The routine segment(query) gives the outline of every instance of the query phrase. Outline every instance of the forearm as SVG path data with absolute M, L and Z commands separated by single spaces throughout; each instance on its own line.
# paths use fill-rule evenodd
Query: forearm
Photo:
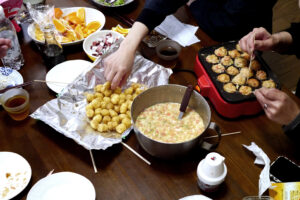
M 291 47 L 293 43 L 293 39 L 291 34 L 289 32 L 283 31 L 281 32 L 279 32 L 272 35 L 272 37 L 274 41 L 274 45 L 271 49 L 277 52 L 282 53 L 288 52 Z
M 134 54 L 143 38 L 147 35 L 148 31 L 148 29 L 144 24 L 139 22 L 135 22 L 132 27 L 129 33 L 122 43 L 121 42 L 120 48 L 121 50 L 126 51 Z

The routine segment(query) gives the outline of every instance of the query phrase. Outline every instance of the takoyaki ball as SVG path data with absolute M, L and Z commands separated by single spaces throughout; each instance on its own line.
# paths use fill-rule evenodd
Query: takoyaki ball
M 232 80 L 232 84 L 233 83 L 237 85 L 244 85 L 246 81 L 246 77 L 245 77 L 241 74 L 236 75 Z
M 233 61 L 230 56 L 225 56 L 221 59 L 221 63 L 225 66 L 229 66 L 233 64 Z
M 236 92 L 236 86 L 232 83 L 226 83 L 223 87 L 224 91 L 229 92 L 227 93 L 232 93 Z
M 213 54 L 212 55 L 208 55 L 206 58 L 206 60 L 208 63 L 212 63 L 215 64 L 219 62 L 219 60 L 217 56 Z
M 216 73 L 223 73 L 225 71 L 225 67 L 221 64 L 216 64 L 212 66 L 212 70 Z
M 255 60 L 251 61 L 251 65 L 250 66 L 252 70 L 256 71 L 260 70 L 261 66 L 259 62 L 258 61 L 254 59 Z
M 248 53 L 244 52 L 239 56 L 249 61 L 250 59 L 250 55 Z
M 223 57 L 227 55 L 227 49 L 225 47 L 221 47 L 219 48 L 214 51 L 215 55 L 220 56 L 218 57 Z
M 243 58 L 239 57 L 237 58 L 235 58 L 234 63 L 235 66 L 240 68 L 245 67 L 247 67 L 247 60 Z
M 260 70 L 256 72 L 256 78 L 260 80 L 265 80 L 267 77 L 267 75 L 265 71 L 261 70 Z
M 232 58 L 240 57 L 240 54 L 238 50 L 235 49 L 233 50 L 228 51 L 228 55 Z
M 243 95 L 248 95 L 252 93 L 252 88 L 248 86 L 242 86 L 239 88 L 239 92 Z
M 270 79 L 270 80 L 263 81 L 262 83 L 262 87 L 271 88 L 275 88 L 276 86 L 275 82 L 274 81 Z
M 255 88 L 257 88 L 259 85 L 259 81 L 257 79 L 253 78 L 249 79 L 248 78 L 247 84 L 252 87 Z
M 242 50 L 239 44 L 236 44 L 236 49 L 241 52 L 242 52 Z
M 223 83 L 226 83 L 230 81 L 230 79 L 229 75 L 225 74 L 222 74 L 217 76 L 217 80 Z
M 239 72 L 239 71 L 236 67 L 232 66 L 231 66 L 227 68 L 226 71 L 229 75 L 233 75 L 234 76 L 238 74 Z
M 249 78 L 253 76 L 253 74 L 252 70 L 247 67 L 243 67 L 242 69 L 241 67 L 240 73 L 241 75 L 247 78 Z

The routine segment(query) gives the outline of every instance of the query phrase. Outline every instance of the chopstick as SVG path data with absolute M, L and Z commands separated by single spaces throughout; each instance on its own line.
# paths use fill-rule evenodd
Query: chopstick
M 120 143 L 126 147 L 126 148 L 132 152 L 146 163 L 149 165 L 151 165 L 151 163 L 139 154 L 129 146 L 125 143 L 123 142 Z
M 131 27 L 135 21 L 132 19 L 125 16 L 119 14 L 115 12 L 112 12 L 112 14 L 116 17 L 123 23 Z
M 222 134 L 220 135 L 222 136 L 227 136 L 236 134 L 240 134 L 241 132 L 242 131 L 239 131 L 230 133 Z M 218 135 L 216 135 L 212 136 L 204 137 L 204 139 L 213 138 L 218 137 Z
M 0 93 L 3 93 L 7 91 L 8 90 L 15 88 L 23 87 L 34 83 L 35 82 L 46 83 L 61 84 L 68 84 L 70 83 L 63 82 L 53 81 L 37 80 L 32 80 L 34 81 L 29 81 L 22 84 L 17 85 L 7 88 L 0 90 Z

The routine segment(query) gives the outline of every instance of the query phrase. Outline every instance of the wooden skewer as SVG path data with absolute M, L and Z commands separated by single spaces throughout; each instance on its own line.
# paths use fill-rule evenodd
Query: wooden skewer
M 125 143 L 123 142 L 120 143 L 123 145 L 137 156 L 149 165 L 151 165 L 151 163 L 139 154 L 129 146 Z
M 34 82 L 48 83 L 59 84 L 68 84 L 70 83 L 56 81 L 52 81 L 38 80 L 34 80 Z
M 227 136 L 236 134 L 240 134 L 241 132 L 242 131 L 239 131 L 230 133 L 222 134 L 220 135 L 222 136 Z M 205 139 L 218 137 L 218 135 L 213 135 L 215 136 L 210 136 L 203 138 Z
M 92 152 L 92 150 L 89 150 L 90 155 L 92 162 L 95 174 L 96 173 L 98 173 L 96 165 L 94 159 Z

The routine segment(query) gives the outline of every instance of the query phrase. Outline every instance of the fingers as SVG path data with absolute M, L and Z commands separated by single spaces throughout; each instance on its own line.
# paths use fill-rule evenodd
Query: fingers
M 11 40 L 9 39 L 0 38 L 0 46 L 4 45 L 2 46 L 8 46 L 9 49 L 11 46 Z
M 113 79 L 111 83 L 111 89 L 115 89 L 116 88 L 120 85 L 122 85 L 120 83 L 124 74 L 122 73 L 124 72 L 120 72 L 116 73 L 116 74 Z

